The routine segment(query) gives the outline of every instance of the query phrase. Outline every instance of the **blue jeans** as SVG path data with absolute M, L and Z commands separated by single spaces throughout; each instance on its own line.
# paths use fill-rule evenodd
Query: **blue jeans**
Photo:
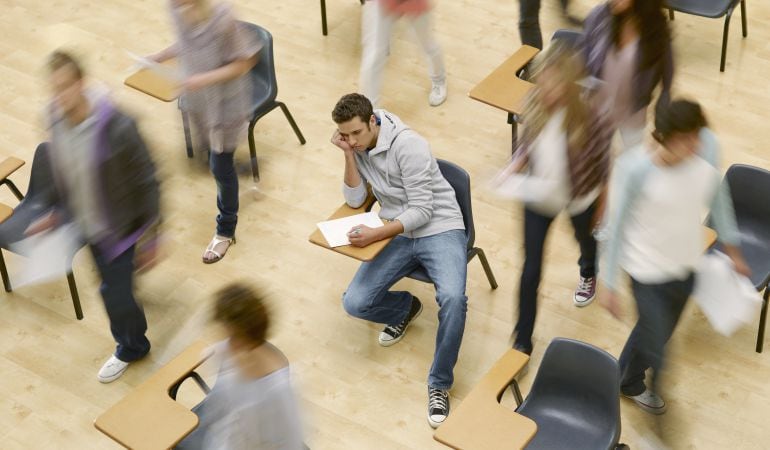
M 432 388 L 449 389 L 453 383 L 453 369 L 457 360 L 464 330 L 467 308 L 467 298 L 465 294 L 467 267 L 467 240 L 464 230 L 451 230 L 431 236 L 412 239 L 397 235 L 374 260 L 362 264 L 342 298 L 344 308 L 351 316 L 374 322 L 395 326 L 408 317 L 413 296 L 407 291 L 389 291 L 390 287 L 419 267 L 423 267 L 435 285 L 437 302 L 439 306 L 439 320 L 434 357 L 427 384 Z
M 150 343 L 146 336 L 147 324 L 144 311 L 134 298 L 133 291 L 134 259 L 135 247 L 133 246 L 109 263 L 95 246 L 90 246 L 99 272 L 102 279 L 100 290 L 108 317 L 113 338 L 118 344 L 114 355 L 123 362 L 130 362 L 140 359 L 150 351 Z
M 528 348 L 532 348 L 532 337 L 537 311 L 537 298 L 542 270 L 544 246 L 550 226 L 555 218 L 542 215 L 525 207 L 524 227 L 525 259 L 520 280 L 519 293 L 519 311 L 517 323 L 515 327 L 516 337 L 515 342 Z M 594 203 L 584 212 L 570 218 L 575 232 L 574 236 L 579 245 L 581 253 L 578 262 L 581 277 L 588 278 L 596 277 L 597 243 L 592 234 L 592 221 L 598 204 Z
M 694 288 L 695 275 L 691 274 L 688 278 L 659 284 L 644 284 L 632 279 L 632 288 L 638 311 L 638 320 L 629 337 L 620 356 L 619 361 L 622 376 L 621 391 L 624 395 L 634 396 L 645 392 L 645 371 L 651 367 L 653 371 L 652 390 L 657 393 L 660 371 L 664 365 L 665 346 L 673 333 L 688 299 Z
M 210 169 L 215 179 L 217 186 L 217 205 L 219 213 L 216 219 L 217 224 L 216 233 L 222 237 L 234 237 L 237 221 L 237 217 L 239 206 L 239 186 L 238 179 L 234 164 L 234 151 L 229 152 L 217 153 L 211 150 L 209 159 Z

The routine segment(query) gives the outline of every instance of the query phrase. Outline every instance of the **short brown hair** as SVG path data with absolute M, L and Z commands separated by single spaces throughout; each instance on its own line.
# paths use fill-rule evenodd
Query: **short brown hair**
M 238 282 L 227 285 L 215 294 L 215 300 L 213 318 L 226 326 L 236 335 L 249 341 L 256 345 L 262 344 L 265 340 L 270 321 L 268 312 L 262 297 L 251 287 L 243 283 Z
M 64 51 L 56 50 L 48 58 L 47 66 L 50 73 L 52 73 L 68 65 L 73 71 L 77 79 L 83 79 L 83 71 L 81 66 L 77 60 L 70 54 Z
M 373 113 L 373 107 L 371 102 L 363 95 L 356 93 L 352 93 L 343 96 L 336 104 L 332 112 L 332 117 L 335 123 L 339 124 L 350 121 L 355 117 L 359 117 L 363 123 L 368 123 Z

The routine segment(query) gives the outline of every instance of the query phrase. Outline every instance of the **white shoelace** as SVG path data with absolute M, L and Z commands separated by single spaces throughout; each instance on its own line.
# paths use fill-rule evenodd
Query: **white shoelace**
M 435 409 L 446 410 L 448 401 L 448 395 L 445 391 L 438 389 L 430 389 L 429 396 L 429 409 Z
M 582 278 L 581 276 L 577 292 L 578 294 L 582 294 L 586 296 L 590 296 L 593 282 L 593 278 Z

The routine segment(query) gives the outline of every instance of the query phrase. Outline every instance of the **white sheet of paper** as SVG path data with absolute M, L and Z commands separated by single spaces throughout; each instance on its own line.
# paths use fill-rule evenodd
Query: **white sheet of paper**
M 10 251 L 25 256 L 21 265 L 11 277 L 14 288 L 28 285 L 37 284 L 64 277 L 70 268 L 72 257 L 83 244 L 76 230 L 74 225 L 65 225 L 53 230 L 37 234 L 10 245 Z
M 536 177 L 526 174 L 513 174 L 505 176 L 500 175 L 495 178 L 490 185 L 492 192 L 501 198 L 516 200 L 528 203 L 540 202 L 551 196 L 556 187 L 556 183 L 542 178 Z
M 365 225 L 371 228 L 376 228 L 384 226 L 384 224 L 375 211 L 359 214 L 318 223 L 317 225 L 330 247 L 336 247 L 350 244 L 347 234 L 355 225 Z
M 175 70 L 170 67 L 154 61 L 142 56 L 135 54 L 131 52 L 127 52 L 132 59 L 134 59 L 139 67 L 151 70 L 160 76 L 169 80 L 177 84 L 181 83 L 182 77 L 178 70 Z
M 729 258 L 721 253 L 715 252 L 702 256 L 697 266 L 695 287 L 692 295 L 702 311 L 716 331 L 726 336 L 730 336 L 744 324 L 754 324 L 762 303 L 760 295 L 751 282 L 746 278 L 736 273 Z

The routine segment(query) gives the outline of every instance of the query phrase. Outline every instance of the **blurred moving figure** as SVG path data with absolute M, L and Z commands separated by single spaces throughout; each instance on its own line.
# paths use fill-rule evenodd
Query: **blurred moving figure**
M 574 305 L 584 307 L 591 303 L 595 297 L 597 245 L 592 233 L 603 200 L 610 164 L 609 148 L 610 138 L 609 129 L 582 98 L 579 81 L 585 77 L 585 70 L 581 58 L 558 41 L 550 46 L 534 63 L 534 79 L 536 87 L 529 99 L 524 114 L 526 128 L 512 162 L 506 172 L 513 174 L 528 168 L 530 177 L 547 182 L 548 191 L 541 200 L 526 202 L 524 214 L 524 237 L 525 259 L 521 276 L 519 296 L 519 315 L 515 330 L 514 348 L 528 354 L 533 350 L 532 336 L 536 313 L 538 288 L 540 283 L 545 242 L 550 225 L 558 214 L 565 210 L 570 216 L 581 251 L 579 283 L 573 297 Z
M 223 359 L 217 381 L 212 390 L 200 404 L 193 409 L 200 419 L 198 427 L 178 445 L 177 449 L 280 450 L 303 449 L 301 426 L 296 400 L 291 386 L 289 364 L 284 354 L 265 339 L 271 320 L 261 294 L 244 284 L 234 283 L 221 289 L 215 296 L 213 319 L 223 327 L 228 339 L 217 346 L 217 352 Z
M 429 98 L 430 106 L 438 106 L 446 100 L 447 94 L 446 73 L 442 51 L 431 30 L 429 0 L 368 0 L 363 8 L 362 29 L 362 58 L 359 91 L 370 100 L 375 108 L 378 107 L 383 75 L 390 47 L 390 40 L 395 22 L 402 16 L 408 17 L 412 29 L 427 58 L 432 86 Z
M 619 358 L 622 374 L 621 390 L 623 395 L 634 400 L 640 408 L 653 414 L 664 414 L 667 405 L 660 394 L 660 375 L 664 367 L 666 345 L 674 330 L 694 286 L 694 270 L 703 250 L 702 215 L 710 205 L 710 214 L 721 241 L 737 272 L 747 276 L 750 272 L 739 248 L 740 241 L 731 200 L 725 184 L 720 184 L 718 144 L 706 121 L 699 105 L 689 101 L 677 100 L 659 108 L 655 120 L 654 142 L 625 153 L 619 158 L 613 170 L 610 192 L 610 231 L 603 263 L 602 279 L 606 285 L 608 294 L 604 303 L 616 317 L 620 314 L 617 296 L 619 268 L 631 277 L 631 286 L 638 312 L 638 319 Z M 651 367 L 653 374 L 651 384 L 645 384 L 645 371 Z
M 625 150 L 642 143 L 646 122 L 647 106 L 651 103 L 653 91 L 661 83 L 662 88 L 657 105 L 664 105 L 669 102 L 674 70 L 670 31 L 663 10 L 662 0 L 610 0 L 593 9 L 585 21 L 582 46 L 584 51 L 589 74 L 603 81 L 598 94 L 603 113 L 612 119 L 613 128 L 619 129 Z
M 541 0 L 519 0 L 519 34 L 522 45 L 528 45 L 542 50 L 543 46 L 542 37 L 539 21 L 539 15 Z M 572 26 L 581 26 L 582 20 L 569 13 L 569 0 L 559 0 L 563 18 Z
M 260 43 L 251 38 L 246 31 L 240 28 L 229 5 L 221 3 L 212 4 L 207 0 L 170 0 L 170 8 L 178 39 L 174 45 L 148 58 L 159 62 L 178 57 L 183 71 L 183 95 L 179 106 L 188 113 L 194 127 L 210 150 L 209 163 L 217 185 L 217 205 L 219 212 L 216 219 L 216 233 L 202 256 L 203 263 L 215 263 L 224 257 L 231 244 L 235 244 L 235 233 L 239 203 L 239 185 L 233 159 L 236 147 L 245 134 L 252 111 L 252 92 L 249 71 L 256 64 Z
M 100 382 L 107 383 L 120 377 L 130 363 L 145 356 L 150 351 L 150 343 L 145 334 L 147 326 L 144 311 L 133 296 L 133 279 L 136 261 L 140 267 L 153 261 L 156 250 L 156 228 L 159 218 L 159 187 L 155 175 L 155 167 L 134 121 L 122 113 L 102 91 L 86 87 L 80 64 L 69 54 L 57 50 L 48 59 L 49 79 L 54 98 L 49 111 L 51 135 L 49 154 L 52 168 L 54 189 L 50 189 L 50 211 L 27 228 L 28 236 L 72 222 L 92 251 L 102 281 L 100 289 L 117 349 L 97 374 Z M 148 238 L 140 244 L 140 237 Z

